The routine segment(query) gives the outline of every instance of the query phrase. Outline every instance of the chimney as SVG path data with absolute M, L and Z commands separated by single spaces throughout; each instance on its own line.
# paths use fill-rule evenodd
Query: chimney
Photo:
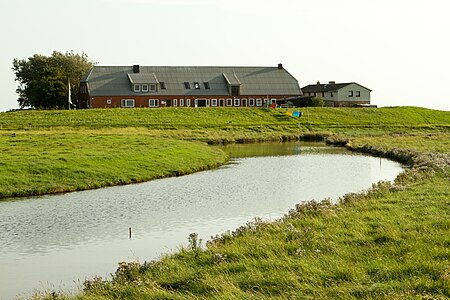
M 329 84 L 332 85 L 336 83 L 335 81 L 329 81 Z
M 279 63 L 278 65 L 278 69 L 283 69 L 283 67 L 282 63 Z
M 140 73 L 140 66 L 138 65 L 133 65 L 133 73 Z
M 318 85 L 320 85 L 320 81 L 318 79 L 317 84 Z

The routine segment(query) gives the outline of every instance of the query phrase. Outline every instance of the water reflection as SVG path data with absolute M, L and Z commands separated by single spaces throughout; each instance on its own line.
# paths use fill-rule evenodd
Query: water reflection
M 348 192 L 369 188 L 372 183 L 381 180 L 393 180 L 401 170 L 401 165 L 384 159 L 381 168 L 379 158 L 350 154 L 339 148 L 304 146 L 298 143 L 270 145 L 235 145 L 226 149 L 234 156 L 247 157 L 235 159 L 234 163 L 218 169 L 176 178 L 171 178 L 133 185 L 116 187 L 15 201 L 0 202 L 0 294 L 5 300 L 20 292 L 29 293 L 33 287 L 43 288 L 49 285 L 71 289 L 77 280 L 96 275 L 104 276 L 114 271 L 118 261 L 138 259 L 142 261 L 152 259 L 185 243 L 190 232 L 197 232 L 204 241 L 213 235 L 234 229 L 257 216 L 272 219 L 277 218 L 300 202 L 313 199 L 336 198 Z M 133 228 L 133 238 L 128 238 L 128 227 Z M 267 157 L 267 153 L 279 155 Z
M 226 152 L 233 158 L 255 157 L 266 156 L 282 156 L 289 155 L 310 154 L 317 153 L 340 154 L 349 154 L 349 151 L 342 147 L 337 147 L 329 146 L 323 143 L 313 142 L 290 142 L 278 143 L 269 142 L 265 143 L 245 144 L 231 144 L 219 147 Z

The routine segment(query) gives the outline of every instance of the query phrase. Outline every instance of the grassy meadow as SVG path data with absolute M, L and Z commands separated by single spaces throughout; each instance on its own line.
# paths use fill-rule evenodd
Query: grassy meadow
M 51 134 L 31 133 L 27 131 L 18 133 L 13 137 L 6 135 L 0 135 L 0 151 L 1 155 L 0 168 L 0 198 L 19 196 L 37 195 L 90 189 L 108 186 L 142 182 L 164 177 L 181 175 L 219 166 L 226 162 L 227 158 L 225 153 L 201 143 L 179 140 L 150 137 L 145 135 L 116 134 L 100 135 L 93 133 L 86 134 L 64 133 L 57 131 Z
M 0 195 L 4 197 L 84 189 L 108 185 L 122 184 L 187 173 L 220 165 L 227 160 L 226 154 L 205 143 L 281 140 L 296 138 L 325 138 L 330 143 L 408 163 L 412 168 L 401 174 L 394 183 L 378 183 L 369 192 L 345 195 L 337 206 L 324 202 L 298 205 L 278 221 L 267 223 L 258 219 L 231 232 L 219 235 L 207 243 L 197 240 L 195 234 L 189 237 L 189 247 L 153 262 L 122 262 L 110 281 L 95 277 L 85 282 L 83 292 L 73 295 L 57 293 L 34 295 L 36 299 L 327 299 L 450 299 L 450 112 L 411 107 L 370 109 L 306 108 L 301 119 L 286 116 L 284 110 L 219 108 L 191 109 L 170 108 L 160 109 L 126 109 L 67 111 L 31 111 L 0 113 Z

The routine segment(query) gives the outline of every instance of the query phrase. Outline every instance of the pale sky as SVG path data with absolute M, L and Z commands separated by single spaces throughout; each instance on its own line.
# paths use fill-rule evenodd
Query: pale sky
M 35 54 L 51 55 L 52 51 L 86 53 L 90 59 L 101 65 L 208 66 L 276 66 L 280 63 L 298 80 L 301 87 L 321 81 L 356 82 L 373 90 L 371 103 L 381 106 L 418 106 L 450 111 L 450 1 L 446 0 L 242 0 L 41 0 L 15 0 L 0 2 L 0 24 L 2 40 L 0 63 L 0 111 L 18 108 L 15 77 L 11 69 L 13 58 L 25 59 Z

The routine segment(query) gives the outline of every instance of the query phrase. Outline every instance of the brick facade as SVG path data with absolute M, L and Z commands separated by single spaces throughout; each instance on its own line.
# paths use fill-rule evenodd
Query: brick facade
M 156 95 L 152 98 L 147 95 L 121 96 L 98 96 L 88 98 L 88 94 L 81 94 L 79 107 L 86 108 L 117 108 L 138 107 L 147 108 L 170 107 L 262 107 L 266 106 L 268 101 L 279 99 L 283 99 L 285 95 L 265 96 L 241 96 L 237 97 L 225 96 L 203 96 L 199 97 L 193 96 L 168 96 Z

